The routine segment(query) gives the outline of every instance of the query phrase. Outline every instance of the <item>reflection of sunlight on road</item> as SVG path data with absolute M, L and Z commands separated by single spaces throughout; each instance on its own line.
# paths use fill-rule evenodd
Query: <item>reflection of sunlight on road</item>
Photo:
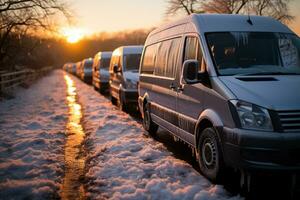
M 65 147 L 65 175 L 64 179 L 61 193 L 62 199 L 84 199 L 84 191 L 83 186 L 80 182 L 80 180 L 84 175 L 84 170 L 85 164 L 83 155 L 81 155 L 81 145 L 84 139 L 85 132 L 84 134 L 83 128 L 81 124 L 82 116 L 82 110 L 81 105 L 77 103 L 77 98 L 76 88 L 72 79 L 67 75 L 63 75 L 67 85 L 67 96 L 66 98 L 69 109 L 69 117 L 67 125 L 66 130 L 67 137 Z

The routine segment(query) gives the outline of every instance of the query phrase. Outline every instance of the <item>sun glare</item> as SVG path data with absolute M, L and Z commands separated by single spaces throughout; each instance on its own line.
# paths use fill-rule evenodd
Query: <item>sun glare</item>
M 76 28 L 63 28 L 62 31 L 62 35 L 67 39 L 65 40 L 69 43 L 73 43 L 71 44 L 79 42 L 84 36 L 84 34 L 83 30 Z

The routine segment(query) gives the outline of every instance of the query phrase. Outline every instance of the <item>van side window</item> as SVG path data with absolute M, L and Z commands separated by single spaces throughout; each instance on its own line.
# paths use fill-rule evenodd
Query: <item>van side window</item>
M 168 40 L 146 47 L 144 54 L 144 55 L 141 68 L 141 73 L 144 74 L 153 74 L 159 76 L 167 77 L 171 78 L 175 78 L 177 67 L 179 60 L 178 58 L 179 56 L 181 42 L 181 38 L 176 38 Z
M 198 39 L 195 37 L 188 37 L 186 38 L 185 47 L 185 53 L 184 60 L 197 59 L 197 53 Z
M 194 59 L 199 61 L 199 71 L 201 71 L 204 69 L 201 69 L 202 65 L 206 65 L 204 64 L 202 59 L 203 57 L 202 49 L 201 49 L 199 41 L 197 37 L 192 36 L 188 36 L 186 39 L 185 46 L 184 60 Z
M 166 76 L 171 78 L 175 78 L 176 70 L 177 70 L 178 60 L 179 62 L 178 57 L 180 48 L 181 38 L 174 38 L 176 39 L 172 39 L 171 45 L 169 50 L 168 61 L 166 70 L 165 74 Z
M 156 56 L 157 52 L 158 44 L 154 44 L 156 45 L 153 45 L 146 47 L 143 60 L 142 66 L 141 73 L 148 74 L 153 74 L 154 70 Z
M 171 41 L 169 40 L 165 41 L 163 41 L 160 45 L 158 49 L 158 51 L 155 66 L 154 74 L 160 76 L 165 76 L 165 70 L 167 66 L 168 56 L 168 52 L 171 45 Z

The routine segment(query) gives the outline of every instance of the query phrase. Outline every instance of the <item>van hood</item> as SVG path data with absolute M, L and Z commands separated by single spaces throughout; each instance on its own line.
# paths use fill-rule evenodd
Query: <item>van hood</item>
M 233 76 L 219 76 L 220 80 L 230 89 L 237 99 L 245 101 L 251 103 L 273 110 L 300 110 L 300 75 L 280 75 L 278 76 L 245 76 L 241 77 Z
M 124 71 L 123 74 L 126 80 L 129 80 L 135 84 L 137 83 L 139 79 L 139 75 L 138 71 Z

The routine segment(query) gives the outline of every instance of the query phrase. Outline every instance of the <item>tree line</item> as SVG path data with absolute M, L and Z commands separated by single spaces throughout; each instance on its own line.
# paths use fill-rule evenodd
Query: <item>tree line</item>
M 57 31 L 57 21 L 62 17 L 69 21 L 73 20 L 68 4 L 63 0 L 0 0 L 0 70 L 14 70 L 22 66 L 33 68 L 38 68 L 51 65 L 58 66 L 67 61 L 78 61 L 95 54 L 99 51 L 110 51 L 119 46 L 137 44 L 143 44 L 147 36 L 151 29 L 127 31 L 123 31 L 115 33 L 100 33 L 92 37 L 86 38 L 77 44 L 69 44 L 62 40 L 54 37 L 47 37 Z M 294 19 L 289 10 L 289 5 L 292 0 L 167 0 L 166 14 L 170 16 L 182 13 L 188 15 L 195 13 L 217 13 L 240 14 L 253 14 L 257 15 L 270 16 L 287 24 Z
M 55 20 L 60 15 L 69 20 L 71 16 L 69 13 L 67 4 L 62 0 L 0 0 L 0 69 L 12 69 L 18 65 L 31 65 L 30 61 L 34 63 L 37 59 L 36 56 L 42 56 L 34 53 L 39 52 L 35 49 L 43 47 L 45 40 L 43 36 L 45 32 L 54 31 L 56 27 Z M 51 44 L 47 44 L 46 48 Z
M 120 46 L 131 45 L 143 45 L 149 33 L 153 29 L 139 29 L 137 30 L 125 31 L 121 31 L 113 33 L 109 33 L 103 32 L 84 39 L 76 44 L 72 44 L 64 43 L 63 48 L 64 62 L 75 62 L 93 56 L 100 51 L 112 51 Z

